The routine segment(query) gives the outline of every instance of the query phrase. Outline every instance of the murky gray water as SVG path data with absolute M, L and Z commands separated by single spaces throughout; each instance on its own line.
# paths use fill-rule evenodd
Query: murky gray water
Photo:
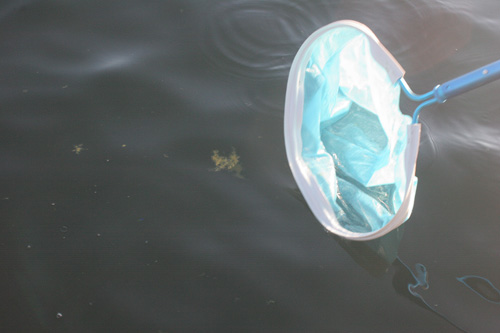
M 422 111 L 421 120 L 425 124 L 418 169 L 419 184 L 413 215 L 402 230 L 373 243 L 349 243 L 326 234 L 302 199 L 287 164 L 283 140 L 283 108 L 288 71 L 299 46 L 315 29 L 338 19 L 355 19 L 368 25 L 407 70 L 406 79 L 416 92 L 426 92 L 437 84 L 500 58 L 500 4 L 496 1 L 284 1 L 107 1 L 5 0 L 0 6 L 0 92 L 1 118 L 0 201 L 2 216 L 0 239 L 2 300 L 1 332 L 170 332 L 174 331 L 241 332 L 496 332 L 500 326 L 500 242 L 500 144 L 500 81 Z M 403 112 L 412 113 L 414 104 L 402 100 Z

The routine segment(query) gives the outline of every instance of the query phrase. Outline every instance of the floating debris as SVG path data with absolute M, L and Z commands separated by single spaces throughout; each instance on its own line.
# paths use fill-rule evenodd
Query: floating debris
M 215 163 L 215 167 L 214 171 L 218 171 L 225 170 L 232 172 L 239 178 L 243 178 L 241 174 L 242 170 L 242 167 L 240 163 L 240 158 L 237 154 L 234 148 L 233 148 L 232 152 L 227 156 L 220 155 L 218 150 L 214 150 L 211 159 Z
M 79 145 L 75 145 L 74 144 L 72 152 L 73 151 L 76 155 L 78 155 L 83 151 L 88 149 L 83 147 L 85 146 L 82 144 L 77 144 Z

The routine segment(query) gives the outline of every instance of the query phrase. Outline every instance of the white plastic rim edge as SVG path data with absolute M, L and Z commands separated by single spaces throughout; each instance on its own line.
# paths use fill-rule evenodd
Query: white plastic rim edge
M 304 92 L 303 88 L 305 73 L 304 69 L 310 57 L 312 51 L 310 47 L 320 36 L 329 31 L 341 27 L 351 27 L 359 30 L 370 38 L 372 55 L 388 72 L 393 83 L 400 79 L 404 74 L 404 70 L 395 59 L 379 41 L 371 30 L 366 26 L 358 22 L 349 20 L 343 20 L 334 22 L 317 30 L 304 42 L 295 57 L 290 70 L 286 93 L 284 123 L 285 148 L 291 171 L 305 199 L 315 216 L 328 231 L 347 239 L 362 241 L 375 239 L 384 235 L 403 224 L 409 216 L 413 208 L 415 193 L 415 172 L 420 138 L 421 124 L 408 125 L 408 141 L 405 153 L 405 169 L 407 177 L 405 197 L 400 208 L 392 220 L 379 230 L 367 233 L 358 233 L 347 230 L 339 224 L 334 212 L 312 173 L 302 158 L 301 154 L 302 150 L 301 130 L 304 101 Z

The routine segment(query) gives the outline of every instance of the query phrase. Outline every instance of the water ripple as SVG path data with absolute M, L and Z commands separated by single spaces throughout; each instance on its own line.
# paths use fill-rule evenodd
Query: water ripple
M 286 77 L 292 61 L 298 49 L 307 36 L 322 25 L 332 20 L 330 19 L 321 20 L 321 15 L 314 14 L 304 8 L 305 5 L 283 0 L 263 2 L 236 1 L 226 2 L 216 6 L 211 14 L 207 16 L 207 21 L 203 24 L 200 43 L 207 56 L 215 66 L 235 75 L 251 78 L 269 78 Z

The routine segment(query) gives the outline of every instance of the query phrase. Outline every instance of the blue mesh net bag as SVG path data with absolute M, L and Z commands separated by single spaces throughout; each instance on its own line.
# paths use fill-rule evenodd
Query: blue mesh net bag
M 399 108 L 400 86 L 398 81 L 405 74 L 402 68 L 366 26 L 354 21 L 338 21 L 322 28 L 311 35 L 304 43 L 296 55 L 290 71 L 285 102 L 285 141 L 288 160 L 294 177 L 312 212 L 328 231 L 349 239 L 358 240 L 370 240 L 381 236 L 396 228 L 408 219 L 412 211 L 417 181 L 415 170 L 420 134 L 420 124 L 412 124 L 412 118 L 402 114 Z

